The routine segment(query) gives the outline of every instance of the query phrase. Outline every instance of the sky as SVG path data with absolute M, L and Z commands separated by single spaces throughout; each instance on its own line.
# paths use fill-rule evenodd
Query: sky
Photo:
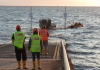
M 56 5 L 61 6 L 100 6 L 100 0 L 0 0 L 0 5 L 7 6 L 58 6 Z

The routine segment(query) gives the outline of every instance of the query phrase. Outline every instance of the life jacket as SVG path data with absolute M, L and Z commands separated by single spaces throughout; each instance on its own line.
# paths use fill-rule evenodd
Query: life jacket
M 40 34 L 41 36 L 43 41 L 48 41 L 48 30 L 44 29 L 42 29 L 40 30 Z
M 18 31 L 14 33 L 14 46 L 16 46 L 18 48 L 22 49 L 23 48 L 23 44 L 25 39 L 25 33 L 21 32 L 22 31 Z
M 31 38 L 31 49 L 30 47 L 31 52 L 40 52 L 41 51 L 41 47 L 40 43 L 41 37 L 39 35 L 35 34 L 36 35 L 32 35 Z

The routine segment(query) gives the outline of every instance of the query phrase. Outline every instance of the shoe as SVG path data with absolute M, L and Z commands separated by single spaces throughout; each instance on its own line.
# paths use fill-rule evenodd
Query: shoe
M 36 65 L 34 60 L 33 62 L 33 69 L 31 70 L 36 70 Z
M 41 65 L 40 60 L 37 60 L 38 65 L 38 69 L 40 70 L 41 69 Z
M 46 55 L 48 55 L 47 51 L 45 54 Z
M 38 69 L 41 70 L 40 66 Z
M 23 69 L 28 69 L 28 67 L 26 65 L 26 61 L 21 62 L 23 63 Z
M 21 61 L 18 61 L 18 68 L 16 69 L 21 69 Z

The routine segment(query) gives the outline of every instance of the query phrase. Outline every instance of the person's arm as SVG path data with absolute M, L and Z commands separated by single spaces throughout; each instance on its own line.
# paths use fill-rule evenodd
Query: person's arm
M 47 30 L 47 34 L 49 38 L 49 32 Z
M 23 44 L 25 43 L 26 36 L 25 36 Z
M 42 39 L 40 40 L 41 50 L 43 49 L 43 43 Z
M 29 40 L 28 46 L 28 50 L 30 50 L 31 46 L 31 37 Z
M 13 34 L 11 39 L 12 41 L 13 44 L 14 42 L 14 34 Z
M 39 28 L 38 35 L 40 35 L 40 30 Z
M 25 37 L 23 43 L 24 44 L 25 43 L 26 35 L 23 31 L 23 35 L 25 35 Z

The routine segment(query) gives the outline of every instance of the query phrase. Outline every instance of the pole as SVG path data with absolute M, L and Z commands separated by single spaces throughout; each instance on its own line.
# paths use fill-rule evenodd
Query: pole
M 66 5 L 65 7 L 65 15 L 64 13 L 65 23 L 64 28 L 66 28 L 66 19 L 67 15 L 66 10 Z
M 31 8 L 31 14 L 30 12 L 31 22 L 30 20 L 31 24 L 31 31 L 32 29 L 32 5 Z
M 57 6 L 57 13 L 58 11 L 58 4 Z

